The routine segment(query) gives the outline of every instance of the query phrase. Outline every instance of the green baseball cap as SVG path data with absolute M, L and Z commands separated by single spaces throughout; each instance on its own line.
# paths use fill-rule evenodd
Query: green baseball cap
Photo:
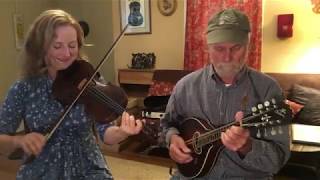
M 248 40 L 248 34 L 250 31 L 250 25 L 248 17 L 243 13 L 238 10 L 234 9 L 226 9 L 222 11 L 213 16 L 208 23 L 207 34 L 207 43 L 209 44 L 214 43 L 229 42 L 242 43 L 246 43 Z

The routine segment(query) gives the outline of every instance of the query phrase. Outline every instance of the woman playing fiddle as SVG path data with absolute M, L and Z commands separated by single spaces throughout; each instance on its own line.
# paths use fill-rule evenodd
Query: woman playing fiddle
M 26 38 L 22 57 L 24 61 L 24 65 L 22 70 L 23 78 L 15 83 L 10 89 L 3 105 L 0 111 L 0 140 L 2 152 L 7 152 L 17 148 L 22 148 L 25 154 L 36 156 L 32 162 L 23 164 L 20 168 L 17 174 L 17 180 L 36 180 L 40 179 L 53 180 L 63 179 L 66 180 L 75 180 L 86 179 L 90 180 L 113 179 L 102 154 L 96 142 L 96 138 L 92 127 L 94 122 L 91 117 L 86 112 L 83 104 L 76 104 L 67 115 L 62 123 L 56 130 L 48 142 L 44 135 L 46 130 L 57 120 L 65 107 L 52 96 L 52 85 L 57 75 L 57 71 L 66 69 L 77 59 L 83 59 L 80 50 L 83 45 L 83 33 L 81 27 L 71 15 L 61 10 L 47 10 L 37 17 L 31 26 Z M 139 133 L 142 128 L 142 122 L 125 112 L 122 114 L 120 126 L 114 126 L 109 123 L 105 124 L 96 124 L 100 137 L 105 144 L 113 144 L 118 143 L 131 135 Z M 23 135 L 14 135 L 22 120 L 31 131 Z

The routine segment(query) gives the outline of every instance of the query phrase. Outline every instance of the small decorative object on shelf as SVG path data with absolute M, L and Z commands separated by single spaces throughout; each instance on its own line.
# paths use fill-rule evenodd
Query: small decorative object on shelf
M 165 16 L 169 16 L 173 14 L 175 11 L 177 7 L 177 0 L 158 0 L 157 4 L 158 6 L 158 8 L 161 14 Z
M 133 53 L 132 56 L 132 63 L 130 68 L 137 69 L 151 69 L 155 67 L 155 63 L 156 57 L 154 53 Z

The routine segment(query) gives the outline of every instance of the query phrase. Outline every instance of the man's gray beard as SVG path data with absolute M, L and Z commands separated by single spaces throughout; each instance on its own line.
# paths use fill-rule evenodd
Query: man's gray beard
M 241 65 L 228 65 L 230 64 L 226 65 L 225 64 L 221 65 L 217 65 L 219 66 L 215 67 L 215 70 L 217 73 L 221 78 L 226 77 L 230 78 L 231 77 L 235 77 L 239 72 L 243 66 L 243 64 Z

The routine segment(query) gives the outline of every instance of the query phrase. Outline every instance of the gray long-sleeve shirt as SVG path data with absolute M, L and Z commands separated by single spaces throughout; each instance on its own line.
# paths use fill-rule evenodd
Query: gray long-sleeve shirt
M 186 76 L 178 82 L 169 100 L 166 111 L 166 116 L 162 121 L 166 142 L 169 143 L 171 135 L 179 133 L 177 126 L 183 122 L 180 117 L 196 117 L 200 119 L 205 120 L 215 127 L 218 127 L 234 121 L 235 112 L 244 111 L 246 115 L 250 111 L 251 107 L 256 105 L 262 101 L 269 100 L 273 97 L 282 95 L 281 88 L 275 80 L 264 74 L 247 67 L 244 67 L 237 77 L 235 83 L 227 87 L 215 73 L 211 65 L 208 66 L 200 70 L 194 72 Z M 253 133 L 251 135 L 253 138 L 252 149 L 244 158 L 240 158 L 238 153 L 224 148 L 219 156 L 213 169 L 205 176 L 200 179 L 271 179 L 274 174 L 284 165 L 290 156 L 288 126 L 282 126 L 283 134 L 278 133 L 272 137 L 270 133 L 262 139 L 257 139 Z M 242 101 L 245 96 L 249 99 L 246 107 L 243 107 Z M 255 94 L 253 86 L 257 89 Z M 181 175 L 180 179 L 185 179 Z M 249 73 L 252 80 L 249 79 Z

